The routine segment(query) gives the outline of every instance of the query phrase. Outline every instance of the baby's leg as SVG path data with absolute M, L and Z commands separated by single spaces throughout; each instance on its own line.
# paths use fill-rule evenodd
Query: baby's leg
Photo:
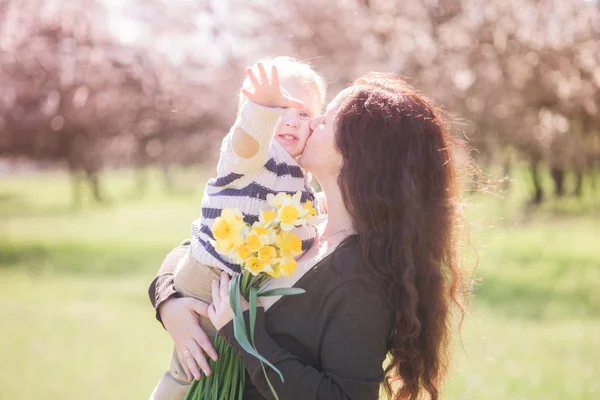
M 216 279 L 220 279 L 220 275 L 221 271 L 219 269 L 210 267 L 199 262 L 192 256 L 190 248 L 179 262 L 175 270 L 174 279 L 175 289 L 185 296 L 196 298 L 207 303 L 212 303 L 212 281 Z
M 175 349 L 174 348 L 171 356 L 169 369 L 165 372 L 151 394 L 149 400 L 183 400 L 189 389 L 191 383 L 186 376 Z
M 216 279 L 220 279 L 221 270 L 199 263 L 192 255 L 189 248 L 186 254 L 178 264 L 175 271 L 174 278 L 175 289 L 184 296 L 196 298 L 208 304 L 212 303 L 212 281 Z M 202 328 L 208 336 L 212 338 L 216 335 L 216 330 L 208 318 L 200 316 L 200 323 Z

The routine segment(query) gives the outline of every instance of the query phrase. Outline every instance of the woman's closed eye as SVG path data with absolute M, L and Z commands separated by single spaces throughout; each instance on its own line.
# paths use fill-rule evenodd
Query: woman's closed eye
M 314 130 L 323 125 L 324 125 L 325 120 L 324 116 L 321 116 L 314 119 L 310 122 L 310 127 L 313 131 Z

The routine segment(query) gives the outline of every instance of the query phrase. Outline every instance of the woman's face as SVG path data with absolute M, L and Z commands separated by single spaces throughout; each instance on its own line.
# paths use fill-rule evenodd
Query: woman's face
M 307 141 L 303 152 L 298 159 L 299 164 L 314 175 L 319 179 L 323 179 L 328 176 L 337 177 L 342 164 L 342 158 L 335 146 L 335 141 L 337 114 L 342 101 L 347 97 L 350 92 L 351 88 L 347 88 L 338 94 L 329 104 L 324 115 L 311 121 L 310 125 L 311 134 Z

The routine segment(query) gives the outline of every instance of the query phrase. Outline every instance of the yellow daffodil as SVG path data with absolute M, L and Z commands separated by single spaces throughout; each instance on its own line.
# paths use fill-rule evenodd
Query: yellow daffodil
M 264 271 L 265 263 L 257 257 L 252 257 L 246 262 L 245 267 L 251 274 L 255 276 Z
M 304 204 L 302 212 L 300 216 L 301 219 L 305 219 L 308 224 L 311 225 L 316 226 L 318 223 L 317 211 L 316 210 L 312 205 L 312 201 L 309 200 Z
M 266 200 L 269 205 L 274 208 L 279 209 L 287 199 L 291 198 L 291 196 L 284 192 L 280 192 L 276 194 L 278 195 L 268 194 L 267 195 Z
M 313 201 L 307 200 L 302 209 L 306 211 L 308 215 L 317 215 L 316 209 L 312 207 L 312 202 Z
M 276 245 L 279 251 L 282 256 L 289 256 L 294 257 L 298 255 L 302 252 L 302 243 L 300 239 L 294 234 L 284 231 L 277 235 L 276 241 Z
M 258 250 L 262 247 L 262 243 L 260 235 L 255 231 L 251 231 L 246 237 L 245 242 L 245 244 L 250 252 L 254 253 L 259 251 Z
M 292 196 L 283 192 L 276 195 L 269 194 L 267 197 L 267 201 L 271 207 L 277 208 L 277 215 L 274 222 L 279 223 L 282 230 L 291 231 L 294 227 L 303 226 L 307 224 L 315 225 L 319 222 L 316 217 L 317 213 L 316 209 L 312 206 L 312 201 L 308 201 L 303 204 L 301 202 L 302 195 L 301 192 L 297 192 Z
M 258 252 L 258 256 L 262 261 L 266 263 L 270 263 L 272 259 L 276 256 L 276 252 L 274 247 L 269 245 L 265 246 L 263 246 Z
M 244 263 L 246 260 L 252 256 L 252 254 L 248 247 L 244 244 L 239 246 L 235 249 L 236 255 L 240 264 Z
M 279 217 L 282 223 L 287 224 L 292 224 L 297 220 L 300 215 L 300 214 L 297 208 L 293 205 L 285 205 L 287 206 L 283 206 L 280 210 Z
M 215 219 L 212 228 L 213 235 L 216 240 L 215 249 L 222 254 L 227 254 L 232 251 L 235 247 L 239 246 L 244 242 L 243 233 L 247 225 L 243 221 L 243 217 L 240 211 L 236 209 L 223 209 L 221 216 Z
M 286 196 L 278 209 L 277 216 L 277 220 L 280 224 L 281 229 L 288 232 L 297 226 L 305 225 L 307 221 L 300 218 L 302 215 L 306 213 L 300 201 L 301 199 L 301 193 L 297 192 L 294 196 Z
M 214 241 L 212 242 L 214 247 L 217 252 L 225 255 L 229 255 L 231 251 L 235 249 L 235 247 L 233 243 L 233 241 L 226 239 L 228 240 L 218 241 Z
M 212 231 L 214 237 L 217 241 L 230 239 L 231 240 L 238 237 L 246 226 L 243 221 L 241 213 L 238 210 L 224 209 L 220 217 L 216 218 L 213 224 Z
M 274 227 L 269 226 L 265 227 L 266 226 L 261 226 L 259 222 L 257 222 L 251 227 L 250 233 L 254 233 L 258 235 L 261 241 L 262 245 L 273 244 L 275 241 L 276 236 L 275 235 L 275 231 Z
M 271 269 L 267 271 L 267 274 L 272 277 L 274 278 L 278 278 L 282 276 L 281 270 L 278 265 L 273 265 Z
M 269 229 L 258 225 L 256 225 L 252 227 L 252 231 L 259 235 L 259 236 L 268 235 L 269 233 Z
M 277 212 L 273 211 L 261 211 L 260 215 L 259 216 L 259 221 L 258 221 L 260 226 L 265 227 L 269 225 L 275 218 L 277 216 Z
M 292 258 L 291 258 L 284 260 L 279 266 L 282 276 L 289 276 L 293 274 L 296 268 L 296 260 Z
M 301 191 L 292 196 L 284 192 L 275 195 L 269 195 L 266 200 L 277 211 L 261 211 L 258 220 L 251 227 L 244 222 L 242 213 L 236 209 L 224 209 L 221 214 L 213 223 L 212 232 L 216 240 L 212 242 L 218 252 L 226 255 L 254 275 L 265 274 L 276 278 L 293 274 L 296 268 L 296 262 L 294 258 L 302 253 L 302 242 L 297 235 L 290 232 L 293 228 L 311 223 L 311 219 L 316 219 L 317 212 L 310 201 L 301 204 Z
M 236 233 L 233 226 L 230 225 L 227 220 L 220 218 L 215 219 L 212 230 L 214 238 L 219 241 L 229 239 Z
M 276 278 L 283 276 L 288 276 L 293 274 L 296 268 L 296 262 L 293 258 L 289 257 L 284 257 L 280 258 L 272 258 L 270 269 L 265 272 L 270 276 Z
M 219 253 L 229 255 L 229 253 L 235 249 L 235 247 L 240 245 L 244 242 L 243 236 L 240 232 L 236 234 L 230 234 L 227 238 L 214 241 L 213 244 L 215 248 Z
M 222 210 L 220 218 L 224 219 L 230 224 L 240 230 L 247 225 L 245 223 L 243 220 L 243 215 L 238 209 L 234 209 L 226 208 Z

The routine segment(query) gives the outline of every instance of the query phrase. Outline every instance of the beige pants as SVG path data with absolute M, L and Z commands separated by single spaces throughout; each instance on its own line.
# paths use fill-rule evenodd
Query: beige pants
M 213 280 L 220 278 L 221 270 L 200 263 L 192 256 L 189 248 L 185 255 L 179 262 L 175 270 L 174 279 L 175 289 L 184 296 L 196 298 L 207 303 L 212 303 L 211 285 Z M 175 349 L 173 349 L 171 356 L 169 369 L 163 375 L 150 396 L 150 400 L 183 400 L 189 388 L 190 381 L 188 381 Z M 203 329 L 211 339 L 216 335 L 216 329 L 207 317 L 200 317 L 200 324 Z

